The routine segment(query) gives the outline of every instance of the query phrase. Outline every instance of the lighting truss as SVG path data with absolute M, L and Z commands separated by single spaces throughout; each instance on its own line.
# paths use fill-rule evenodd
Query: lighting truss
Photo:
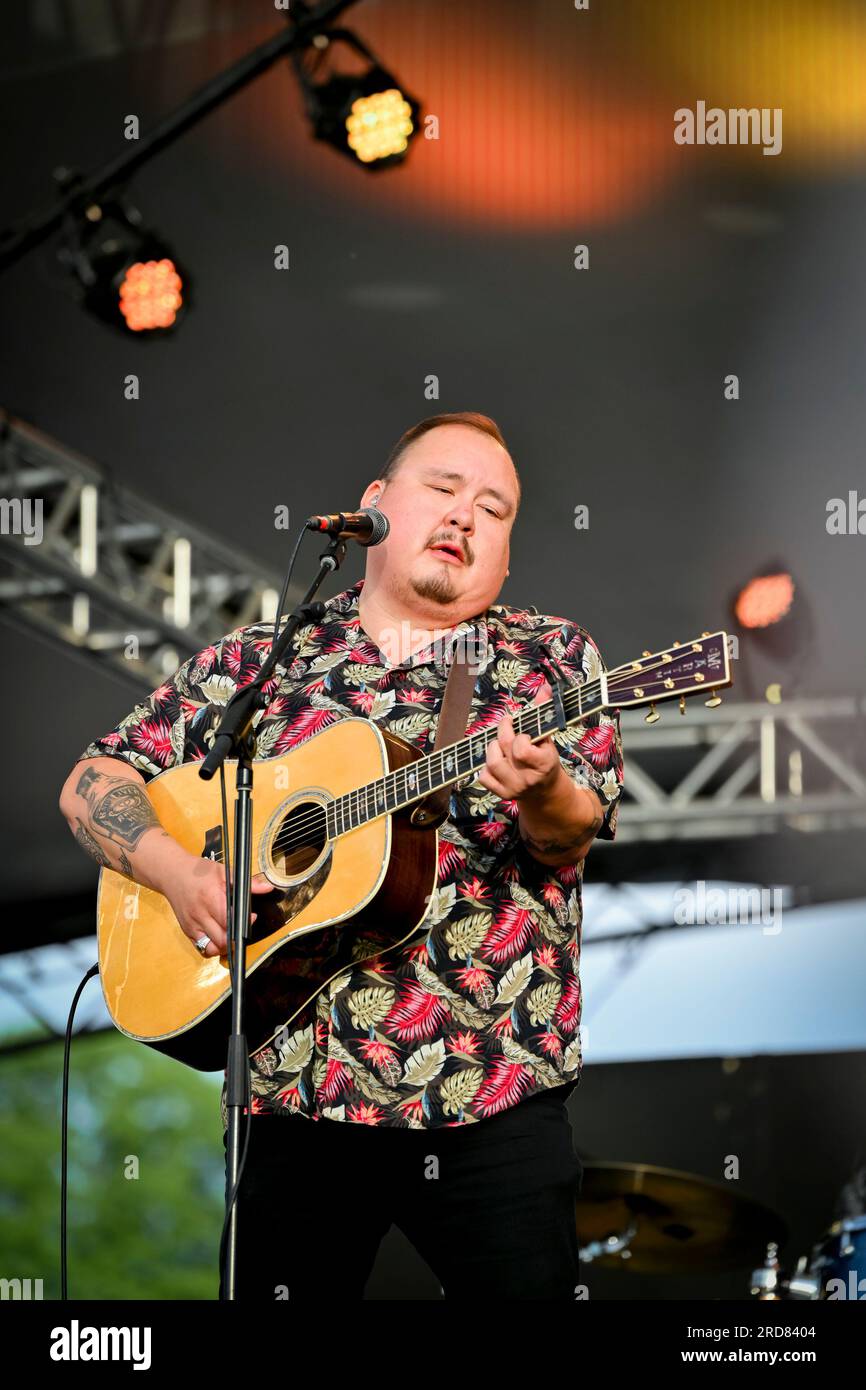
M 866 695 L 796 699 L 782 703 L 726 701 L 709 711 L 697 702 L 648 728 L 638 710 L 623 710 L 621 718 L 625 768 L 624 798 L 614 842 L 729 839 L 791 831 L 805 834 L 866 827 Z M 599 847 L 612 848 L 612 842 L 598 841 Z
M 236 627 L 273 618 L 282 582 L 281 575 L 121 485 L 91 463 L 20 420 L 0 411 L 0 487 L 7 533 L 0 554 L 0 616 L 61 645 L 68 652 L 152 691 L 191 654 Z M 41 515 L 41 539 L 36 544 L 7 524 L 17 516 L 24 520 Z M 303 595 L 295 586 L 287 600 L 290 609 Z

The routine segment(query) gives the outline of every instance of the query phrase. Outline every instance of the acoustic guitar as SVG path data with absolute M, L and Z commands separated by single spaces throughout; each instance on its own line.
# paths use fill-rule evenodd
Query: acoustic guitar
M 497 734 L 495 725 L 427 755 L 368 719 L 348 715 L 283 756 L 256 759 L 252 806 L 253 874 L 264 873 L 275 892 L 255 898 L 256 922 L 250 926 L 246 956 L 245 1034 L 251 1055 L 273 1039 L 341 970 L 408 941 L 429 916 L 437 883 L 438 832 L 411 824 L 411 808 L 436 789 L 472 781 L 485 764 L 487 747 Z M 230 1024 L 231 971 L 227 956 L 203 957 L 181 928 L 166 898 L 112 869 L 101 868 L 97 904 L 100 977 L 108 1012 L 119 1031 L 201 1071 L 223 1069 Z M 556 681 L 549 701 L 526 707 L 513 717 L 514 729 L 536 742 L 602 711 L 649 704 L 648 722 L 658 718 L 654 703 L 679 697 L 711 692 L 732 684 L 726 632 L 718 631 L 604 672 L 596 680 L 570 686 Z M 189 852 L 223 862 L 222 803 L 218 779 L 202 781 L 195 761 L 165 770 L 147 782 L 146 791 L 163 827 Z M 303 935 L 337 928 L 338 947 L 326 980 L 305 975 Z M 230 853 L 234 843 L 234 798 L 228 800 Z M 711 707 L 722 702 L 715 693 L 704 702 Z M 227 779 L 237 763 L 226 759 Z

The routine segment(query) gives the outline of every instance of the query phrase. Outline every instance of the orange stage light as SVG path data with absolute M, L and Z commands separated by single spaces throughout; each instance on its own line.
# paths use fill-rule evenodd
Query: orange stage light
M 779 621 L 788 614 L 792 606 L 794 594 L 794 581 L 789 573 L 780 573 L 754 578 L 743 587 L 735 603 L 734 610 L 737 621 L 744 629 L 766 628 Z
M 120 288 L 120 311 L 130 331 L 142 331 L 171 327 L 182 304 L 182 282 L 174 264 L 170 259 L 165 258 L 158 261 L 137 262 L 129 267 Z

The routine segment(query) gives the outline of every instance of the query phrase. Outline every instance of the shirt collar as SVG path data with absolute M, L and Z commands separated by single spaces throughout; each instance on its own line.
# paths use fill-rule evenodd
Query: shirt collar
M 398 666 L 392 666 L 382 652 L 382 665 L 389 669 L 411 669 L 423 665 L 438 665 L 452 650 L 455 644 L 464 637 L 471 641 L 470 651 L 482 667 L 486 665 L 489 640 L 489 634 L 486 613 L 475 618 L 463 620 L 446 635 L 413 654 Z M 354 585 L 326 602 L 326 607 L 333 607 L 344 621 L 357 623 L 360 630 L 359 597 L 365 581 L 363 577 Z

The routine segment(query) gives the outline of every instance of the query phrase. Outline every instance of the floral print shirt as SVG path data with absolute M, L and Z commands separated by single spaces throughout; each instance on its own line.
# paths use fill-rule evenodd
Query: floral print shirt
M 567 1095 L 580 1080 L 582 861 L 553 869 L 532 857 L 519 834 L 517 801 L 503 801 L 476 781 L 452 791 L 449 817 L 439 826 L 438 883 L 424 921 L 409 941 L 372 960 L 348 964 L 294 1020 L 251 1058 L 252 1114 L 296 1115 L 389 1127 L 421 1129 L 474 1123 L 555 1086 Z M 302 626 L 264 690 L 271 703 L 255 717 L 258 758 L 281 756 L 344 716 L 366 716 L 426 752 L 432 751 L 448 669 L 445 653 L 461 637 L 470 641 L 477 673 L 467 734 L 478 732 L 550 695 L 546 679 L 583 685 L 605 670 L 598 648 L 585 630 L 569 620 L 497 603 L 398 665 L 392 665 L 360 625 L 358 603 L 364 579 L 327 601 L 323 621 Z M 148 780 L 166 768 L 206 756 L 227 699 L 256 675 L 270 649 L 273 624 L 257 623 L 238 629 L 191 657 L 111 732 L 92 742 L 79 757 L 118 755 Z M 624 779 L 618 709 L 597 712 L 554 736 L 563 766 L 576 784 L 594 788 L 606 810 L 599 837 L 613 840 Z M 304 975 L 333 973 L 325 965 L 339 927 L 331 927 L 286 944 L 304 955 Z M 227 1125 L 224 1086 L 221 1111 Z

